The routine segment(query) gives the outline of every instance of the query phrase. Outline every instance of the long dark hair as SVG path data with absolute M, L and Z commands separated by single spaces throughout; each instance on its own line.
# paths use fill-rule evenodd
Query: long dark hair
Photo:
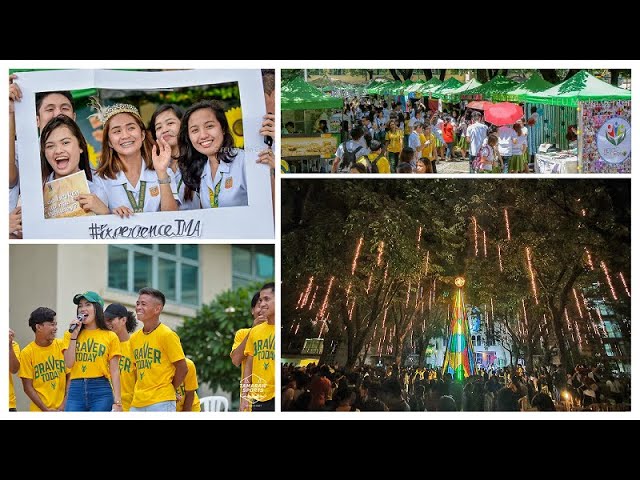
M 184 110 L 180 106 L 173 104 L 163 104 L 156 109 L 151 117 L 148 125 L 148 129 L 151 134 L 153 139 L 157 141 L 157 138 L 155 130 L 155 123 L 158 116 L 162 113 L 168 111 L 172 111 L 181 122 L 184 114 Z
M 188 108 L 183 117 L 181 123 L 178 142 L 179 140 L 180 155 L 178 160 L 178 164 L 181 172 L 183 181 L 186 187 L 184 196 L 187 201 L 193 199 L 193 191 L 199 191 L 202 174 L 204 170 L 205 165 L 208 160 L 207 156 L 198 152 L 192 144 L 189 137 L 188 126 L 190 116 L 197 110 L 208 108 L 212 110 L 223 131 L 223 140 L 217 157 L 219 162 L 231 163 L 237 154 L 234 150 L 235 143 L 228 124 L 224 110 L 223 104 L 214 100 L 205 100 L 197 103 Z
M 59 127 L 67 127 L 78 141 L 81 151 L 79 165 L 80 170 L 84 170 L 88 181 L 92 181 L 92 177 L 88 153 L 88 149 L 86 141 L 77 123 L 71 118 L 65 115 L 60 114 L 49 121 L 41 132 L 40 143 L 41 170 L 43 184 L 54 170 L 46 159 L 45 150 L 45 144 L 52 133 Z

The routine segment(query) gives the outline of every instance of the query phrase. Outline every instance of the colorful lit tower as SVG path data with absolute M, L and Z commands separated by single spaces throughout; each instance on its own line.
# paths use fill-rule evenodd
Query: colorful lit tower
M 465 281 L 462 277 L 457 277 L 454 284 L 458 287 L 454 299 L 454 304 L 453 315 L 450 326 L 450 333 L 443 365 L 443 374 L 450 372 L 455 380 L 461 381 L 465 378 L 474 374 L 474 365 L 475 359 L 462 289 L 464 285 Z

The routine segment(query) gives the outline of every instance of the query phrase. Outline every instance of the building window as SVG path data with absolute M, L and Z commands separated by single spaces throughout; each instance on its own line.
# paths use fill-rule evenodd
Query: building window
M 108 249 L 108 288 L 134 294 L 144 287 L 150 287 L 155 288 L 163 292 L 168 302 L 193 306 L 200 306 L 199 245 L 172 244 L 140 244 L 138 245 L 110 245 Z
M 232 250 L 232 261 L 233 281 L 232 285 L 234 289 L 248 284 L 254 282 L 258 282 L 270 280 L 274 278 L 274 245 L 233 245 Z

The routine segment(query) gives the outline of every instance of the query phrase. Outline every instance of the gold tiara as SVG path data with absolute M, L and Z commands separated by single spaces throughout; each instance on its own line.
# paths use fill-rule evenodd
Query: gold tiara
M 90 97 L 89 107 L 97 112 L 89 116 L 88 118 L 95 117 L 104 125 L 111 117 L 120 113 L 130 113 L 140 118 L 140 113 L 136 107 L 130 104 L 118 103 L 106 107 L 100 104 L 98 99 L 95 97 Z

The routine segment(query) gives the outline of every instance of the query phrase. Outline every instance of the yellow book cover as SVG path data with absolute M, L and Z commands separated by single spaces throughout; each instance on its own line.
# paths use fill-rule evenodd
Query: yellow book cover
M 85 172 L 81 171 L 53 181 L 47 182 L 44 187 L 44 213 L 45 219 L 54 218 L 63 218 L 87 215 L 93 215 L 93 212 L 85 212 L 74 198 L 81 194 L 89 194 L 90 192 Z

